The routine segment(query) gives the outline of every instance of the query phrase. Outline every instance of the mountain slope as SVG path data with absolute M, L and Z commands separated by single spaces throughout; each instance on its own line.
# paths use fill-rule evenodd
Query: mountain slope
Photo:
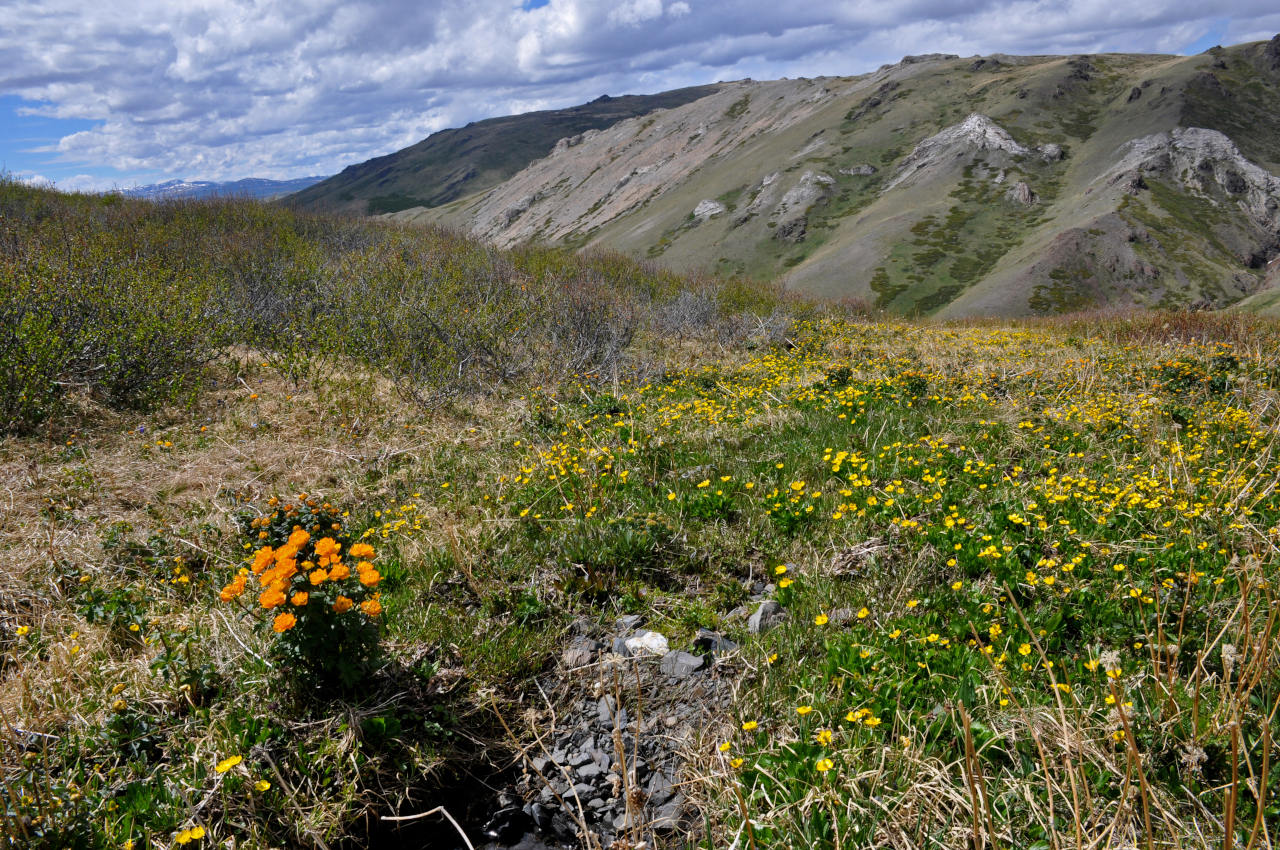
M 227 182 L 193 181 L 178 179 L 119 190 L 123 196 L 153 200 L 188 198 L 230 197 L 264 199 L 276 198 L 299 191 L 324 180 L 323 175 L 285 180 L 276 180 L 261 178 L 248 178 Z
M 378 214 L 416 206 L 434 207 L 498 184 L 537 159 L 546 156 L 561 139 L 608 126 L 659 109 L 676 107 L 714 92 L 715 86 L 700 86 L 651 95 L 604 96 L 587 104 L 562 110 L 541 111 L 474 122 L 462 128 L 440 131 L 406 149 L 346 168 L 342 172 L 292 197 L 290 201 L 303 208 L 326 209 Z
M 707 97 L 567 140 L 499 185 L 437 208 L 401 211 L 397 219 L 450 223 L 504 246 L 529 241 L 618 249 L 680 268 L 698 267 L 762 278 L 782 275 L 795 290 L 859 300 L 896 313 L 934 315 L 1036 314 L 1103 306 L 1228 306 L 1263 289 L 1266 264 L 1280 252 L 1280 188 L 1271 176 L 1280 171 L 1280 119 L 1268 105 L 1280 102 L 1280 36 L 1273 40 L 1186 57 L 1157 55 L 914 57 L 859 77 L 726 83 Z

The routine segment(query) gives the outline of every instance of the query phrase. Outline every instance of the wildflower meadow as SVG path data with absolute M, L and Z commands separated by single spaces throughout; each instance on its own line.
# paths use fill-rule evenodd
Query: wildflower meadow
M 622 840 L 672 848 L 1266 848 L 1280 841 L 1277 710 L 1280 332 L 1272 322 L 1231 314 L 1149 314 L 949 323 L 901 320 L 796 300 L 766 286 L 688 282 L 620 259 L 472 253 L 468 269 L 490 268 L 489 301 L 416 302 L 431 323 L 457 315 L 429 364 L 414 346 L 370 343 L 405 300 L 366 301 L 354 281 L 419 275 L 463 282 L 440 235 L 307 223 L 279 210 L 226 230 L 238 207 L 214 207 L 239 271 L 214 274 L 200 299 L 236 298 L 261 333 L 184 337 L 183 381 L 121 401 L 77 360 L 81 384 L 5 401 L 3 557 L 10 590 L 0 605 L 0 771 L 6 846 L 109 848 L 458 845 L 459 831 L 480 847 L 483 813 L 467 806 L 523 770 L 556 717 L 562 653 L 578 629 L 635 614 L 677 648 L 714 629 L 738 645 L 713 663 L 733 683 L 730 707 L 707 712 L 681 750 L 689 816 L 676 831 L 635 824 Z M 553 293 L 601 319 L 594 336 L 556 339 L 583 355 L 571 371 L 544 364 L 516 337 L 559 325 L 524 325 L 521 288 Z M 0 260 L 29 280 L 56 234 L 14 213 Z M 79 314 L 31 311 L 0 353 L 57 372 L 61 348 L 33 346 L 32 321 Z M 113 234 L 110 216 L 125 213 L 163 232 L 165 216 L 201 221 L 202 207 L 125 207 L 89 216 Z M 299 264 L 270 264 L 254 246 L 282 238 Z M 780 607 L 772 628 L 748 629 L 748 614 L 767 601 Z M 689 299 L 716 307 L 695 322 Z M 609 298 L 591 293 L 608 272 Z

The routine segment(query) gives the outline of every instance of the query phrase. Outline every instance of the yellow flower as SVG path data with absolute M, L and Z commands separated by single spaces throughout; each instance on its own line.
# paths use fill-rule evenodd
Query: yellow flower
M 779 565 L 775 567 L 775 574 L 779 575 L 783 575 L 788 571 L 788 567 L 785 565 Z
M 783 578 L 778 581 L 778 587 L 784 589 L 792 585 L 793 583 L 792 579 L 788 578 Z
M 910 599 L 905 605 L 910 609 L 917 607 L 919 603 L 919 599 Z
M 264 779 L 254 783 L 254 790 L 260 792 L 264 792 L 270 789 L 271 783 Z
M 218 774 L 224 774 L 242 762 L 243 758 L 239 755 L 234 755 L 228 757 L 217 763 L 215 769 Z
M 826 614 L 820 614 L 815 617 L 814 621 L 816 625 L 824 625 L 828 622 L 828 618 Z
M 828 745 L 831 743 L 833 734 L 830 729 L 822 729 L 815 734 L 814 741 L 820 745 Z
M 743 731 L 754 731 L 758 727 L 758 723 L 756 721 L 752 720 L 743 723 L 741 727 Z
M 1022 643 L 1018 648 L 1019 654 L 1025 656 L 1029 655 L 1031 651 L 1031 646 L 1027 643 Z
M 864 722 L 866 726 L 873 727 L 878 726 L 882 722 L 880 718 L 873 716 L 871 716 L 866 718 Z
M 21 637 L 27 635 L 29 632 L 29 627 L 25 625 L 21 625 L 16 630 L 16 636 Z
M 735 758 L 731 759 L 729 763 L 731 768 L 736 769 L 740 768 L 744 762 L 743 758 Z
M 951 588 L 954 592 L 960 590 L 963 586 L 963 581 L 957 581 L 952 583 Z
M 856 615 L 858 619 L 864 619 L 868 617 L 870 613 L 869 608 L 863 607 L 858 611 Z
M 809 714 L 813 711 L 812 706 L 806 705 L 801 705 L 796 708 L 796 713 L 802 716 Z
M 820 772 L 825 772 L 830 770 L 835 766 L 831 759 L 827 758 L 823 758 L 816 761 L 815 768 Z
M 718 745 L 718 750 L 723 753 L 728 752 L 731 748 L 730 742 L 726 741 Z

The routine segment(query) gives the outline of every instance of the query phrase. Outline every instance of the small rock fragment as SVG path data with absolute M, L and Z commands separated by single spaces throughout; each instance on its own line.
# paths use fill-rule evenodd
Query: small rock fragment
M 764 600 L 759 605 L 757 609 L 748 620 L 748 631 L 753 634 L 763 633 L 779 623 L 784 615 L 781 605 L 773 600 Z
M 663 656 L 659 666 L 662 673 L 677 678 L 685 678 L 697 671 L 703 666 L 704 662 L 702 657 L 683 651 L 672 651 Z

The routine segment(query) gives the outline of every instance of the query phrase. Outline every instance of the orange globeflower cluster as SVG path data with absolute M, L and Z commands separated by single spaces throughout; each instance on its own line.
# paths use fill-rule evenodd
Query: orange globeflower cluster
M 377 592 L 370 594 L 382 578 L 372 562 L 377 554 L 372 546 L 362 542 L 352 545 L 347 554 L 357 560 L 355 571 L 356 582 L 350 581 L 354 571 L 343 559 L 343 546 L 336 538 L 327 536 L 315 539 L 304 529 L 296 525 L 285 543 L 277 548 L 265 545 L 253 552 L 249 566 L 240 570 L 232 581 L 221 590 L 220 597 L 226 603 L 240 597 L 246 591 L 249 574 L 256 575 L 261 588 L 257 603 L 265 610 L 277 609 L 288 603 L 292 610 L 277 613 L 272 622 L 273 631 L 282 633 L 297 626 L 299 614 L 305 614 L 318 603 L 337 614 L 344 614 L 358 607 L 366 616 L 375 617 L 382 611 Z

